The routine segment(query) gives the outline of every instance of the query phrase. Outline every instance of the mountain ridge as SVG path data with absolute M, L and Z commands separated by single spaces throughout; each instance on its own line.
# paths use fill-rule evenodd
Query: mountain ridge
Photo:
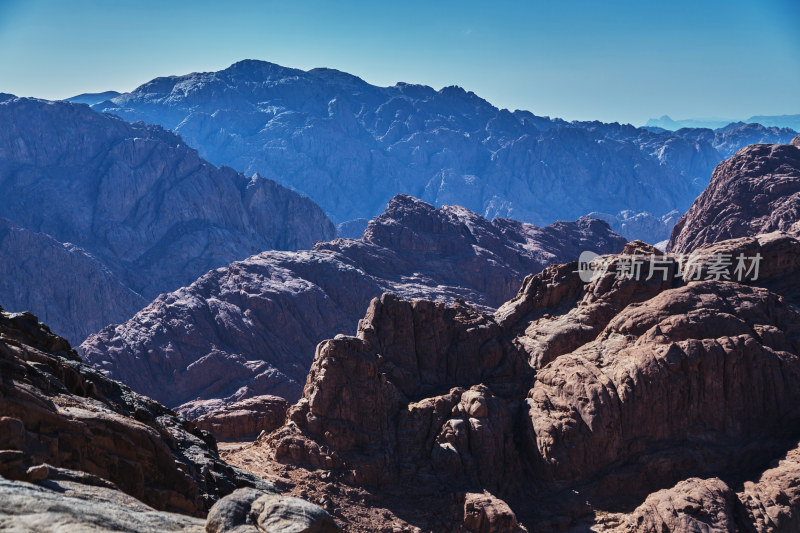
M 675 209 L 684 212 L 705 185 L 715 165 L 728 155 L 728 149 L 715 147 L 715 133 L 702 130 L 680 134 L 655 133 L 628 125 L 565 121 L 538 117 L 527 111 L 499 109 L 469 90 L 450 85 L 437 91 L 429 86 L 400 83 L 387 87 L 374 86 L 353 75 L 330 69 L 299 70 L 256 60 L 245 60 L 219 71 L 158 78 L 95 108 L 132 120 L 145 120 L 175 131 L 207 159 L 249 173 L 256 171 L 316 200 L 336 224 L 378 215 L 394 194 L 406 193 L 437 205 L 461 205 L 488 218 L 506 217 L 542 226 L 557 220 L 574 220 L 590 212 L 650 211 L 657 218 Z M 730 135 L 736 147 L 765 139 L 784 140 L 785 132 L 765 128 Z
M 125 323 L 109 326 L 86 340 L 79 349 L 87 362 L 136 389 L 194 417 L 252 396 L 271 394 L 294 400 L 299 396 L 317 342 L 338 332 L 354 330 L 371 298 L 387 290 L 411 298 L 427 298 L 450 302 L 464 300 L 489 311 L 514 294 L 525 276 L 557 261 L 577 258 L 585 249 L 603 253 L 622 249 L 625 239 L 613 233 L 604 221 L 586 218 L 573 222 L 560 222 L 544 228 L 500 218 L 490 221 L 458 205 L 436 208 L 420 200 L 400 194 L 388 204 L 384 213 L 370 222 L 361 239 L 340 239 L 318 243 L 310 250 L 295 252 L 265 252 L 207 273 L 191 285 L 160 296 Z
M 218 167 L 204 160 L 176 135 L 158 126 L 129 123 L 113 115 L 97 113 L 86 105 L 0 96 L 0 120 L 5 125 L 0 134 L 0 214 L 14 225 L 36 234 L 46 234 L 61 243 L 70 243 L 91 255 L 91 261 L 102 263 L 103 268 L 90 268 L 102 277 L 106 268 L 118 282 L 145 301 L 190 282 L 206 271 L 267 249 L 294 249 L 310 247 L 317 240 L 328 240 L 336 234 L 333 224 L 311 200 L 257 175 L 248 177 L 228 167 Z M 130 298 L 118 298 L 119 312 L 108 309 L 100 314 L 83 295 L 56 301 L 48 295 L 29 295 L 29 301 L 20 301 L 17 293 L 0 294 L 8 304 L 23 307 L 49 302 L 54 312 L 33 308 L 73 342 L 80 342 L 88 324 L 109 323 L 122 313 L 136 313 Z M 4 258 L 9 269 L 38 261 L 35 249 L 15 248 L 22 255 Z M 69 275 L 52 262 L 48 284 L 59 284 L 70 291 Z M 82 280 L 74 288 L 92 292 Z

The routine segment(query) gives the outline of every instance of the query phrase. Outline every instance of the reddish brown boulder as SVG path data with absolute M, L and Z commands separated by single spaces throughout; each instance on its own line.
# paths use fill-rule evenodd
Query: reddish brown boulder
M 800 471 L 800 446 L 793 448 L 773 464 L 764 473 L 750 481 L 744 482 L 744 488 L 738 495 L 745 508 L 748 520 L 758 533 L 800 531 Z
M 662 490 L 648 496 L 644 503 L 628 516 L 623 525 L 613 530 L 619 533 L 651 533 L 672 532 L 699 533 L 713 532 L 718 533 L 739 533 L 741 529 L 736 510 L 740 505 L 735 492 L 726 484 L 718 478 L 706 479 L 691 478 L 679 483 L 673 488 Z
M 196 426 L 211 433 L 218 441 L 233 442 L 253 441 L 262 432 L 269 433 L 283 425 L 289 404 L 285 399 L 276 396 L 264 395 L 245 399 L 231 404 L 226 404 L 220 400 L 213 400 L 193 402 L 185 405 L 181 413 L 188 418 L 193 419 Z M 198 416 L 197 413 L 205 413 Z
M 471 533 L 523 533 L 528 530 L 519 525 L 515 515 L 508 505 L 488 492 L 482 493 L 469 493 L 465 496 L 464 511 L 464 529 Z

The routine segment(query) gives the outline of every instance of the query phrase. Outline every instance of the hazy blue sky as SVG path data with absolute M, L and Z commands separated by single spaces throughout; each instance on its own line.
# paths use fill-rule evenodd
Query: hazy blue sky
M 456 83 L 500 106 L 570 119 L 592 119 L 640 123 L 653 116 L 745 118 L 755 114 L 800 113 L 800 0 L 674 0 L 670 1 L 560 0 L 518 2 L 348 1 L 250 1 L 234 2 L 176 1 L 0 0 L 0 92 L 54 99 L 109 89 L 127 91 L 157 76 L 220 69 L 248 57 L 306 69 L 322 65 L 350 72 L 374 84 L 391 85 L 398 81 L 422 83 L 438 88 Z

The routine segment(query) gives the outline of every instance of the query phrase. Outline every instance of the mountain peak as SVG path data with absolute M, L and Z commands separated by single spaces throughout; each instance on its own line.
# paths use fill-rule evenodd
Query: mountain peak
M 227 68 L 221 71 L 221 73 L 236 74 L 241 74 L 251 76 L 267 77 L 268 78 L 293 76 L 306 73 L 301 70 L 283 66 L 263 60 L 251 59 L 246 59 L 234 63 Z

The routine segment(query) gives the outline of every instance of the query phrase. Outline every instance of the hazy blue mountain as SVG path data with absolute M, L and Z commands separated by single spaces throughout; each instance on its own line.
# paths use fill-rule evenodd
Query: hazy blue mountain
M 749 117 L 745 122 L 753 122 L 761 124 L 765 126 L 772 126 L 790 128 L 796 131 L 800 131 L 800 114 L 795 114 L 791 115 L 786 115 L 766 116 L 762 115 Z
M 714 129 L 721 128 L 736 120 L 720 118 L 695 118 L 674 120 L 669 115 L 664 115 L 656 119 L 649 119 L 644 126 L 649 127 L 655 127 L 673 131 L 683 128 L 705 128 Z
M 635 213 L 631 211 L 624 211 L 615 215 L 611 214 L 596 212 L 589 213 L 589 217 L 595 218 L 607 222 L 613 231 L 629 240 L 639 239 L 654 245 L 669 239 L 672 229 L 682 214 L 677 211 L 673 211 L 660 217 L 656 217 L 648 213 Z
M 155 296 L 189 283 L 207 271 L 264 250 L 309 248 L 317 241 L 333 238 L 336 230 L 322 210 L 309 199 L 257 175 L 248 177 L 227 167 L 219 168 L 205 161 L 178 137 L 158 126 L 129 123 L 115 116 L 97 113 L 85 105 L 0 95 L 0 219 L 0 269 L 0 299 L 47 317 L 56 330 L 74 342 L 105 325 L 131 315 Z
M 173 130 L 210 161 L 248 173 L 256 172 L 313 198 L 337 224 L 359 218 L 368 219 L 381 212 L 387 201 L 397 193 L 407 193 L 437 205 L 458 204 L 490 218 L 499 216 L 544 225 L 559 219 L 572 220 L 592 211 L 616 213 L 626 210 L 651 213 L 659 217 L 675 209 L 683 212 L 705 186 L 715 165 L 726 156 L 717 149 L 713 130 L 693 130 L 679 134 L 654 132 L 628 125 L 565 121 L 537 116 L 529 112 L 498 109 L 475 94 L 458 87 L 434 88 L 402 83 L 389 87 L 372 86 L 356 76 L 330 69 L 299 70 L 247 59 L 221 71 L 158 78 L 96 107 L 131 121 L 142 120 Z M 766 128 L 755 137 L 775 142 L 792 138 Z M 743 146 L 753 142 L 751 131 L 736 140 Z
M 739 119 L 734 120 L 730 119 L 714 118 L 697 118 L 674 120 L 666 114 L 657 119 L 650 119 L 646 122 L 645 126 L 649 128 L 659 128 L 674 131 L 683 128 L 702 128 L 717 129 L 724 128 L 732 123 L 742 123 L 749 124 L 753 123 L 768 127 L 789 128 L 796 131 L 800 131 L 800 114 L 792 115 L 755 115 L 743 120 Z
M 84 93 L 65 99 L 65 101 L 76 103 L 80 103 L 92 105 L 106 101 L 121 95 L 121 93 L 114 91 L 104 91 L 106 92 L 94 93 Z

